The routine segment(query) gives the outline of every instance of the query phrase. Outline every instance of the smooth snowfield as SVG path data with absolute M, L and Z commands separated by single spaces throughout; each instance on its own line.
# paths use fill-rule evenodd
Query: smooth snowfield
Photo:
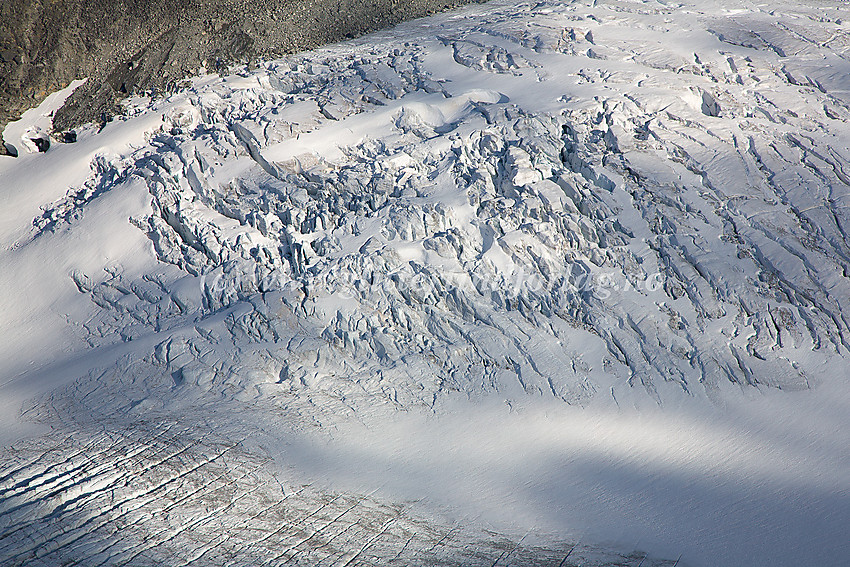
M 736 405 L 723 412 L 704 412 L 690 405 L 673 410 L 613 411 L 536 409 L 515 413 L 489 406 L 462 404 L 452 415 L 438 419 L 405 416 L 379 429 L 348 428 L 326 448 L 304 447 L 305 469 L 318 476 L 330 475 L 344 486 L 362 488 L 367 477 L 389 495 L 420 498 L 487 519 L 496 528 L 522 535 L 527 528 L 544 534 L 652 551 L 655 556 L 678 558 L 687 565 L 758 565 L 841 564 L 849 551 L 841 535 L 849 519 L 847 433 L 842 426 L 850 401 L 846 393 L 830 391 L 820 395 L 802 395 L 789 402 L 770 398 Z
M 123 118 L 42 153 L 29 141 L 69 91 L 58 94 L 5 130 L 5 138 L 34 152 L 0 161 L 0 330 L 0 440 L 0 564 L 172 565 L 841 565 L 850 555 L 850 447 L 848 202 L 850 187 L 850 31 L 838 5 L 619 2 L 518 4 L 499 0 L 223 76 L 204 76 L 165 100 L 132 99 Z

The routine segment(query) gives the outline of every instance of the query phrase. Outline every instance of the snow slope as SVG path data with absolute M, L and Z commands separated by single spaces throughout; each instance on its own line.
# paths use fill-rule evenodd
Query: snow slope
M 847 358 L 850 248 L 845 233 L 850 182 L 850 34 L 839 4 L 669 3 L 652 2 L 524 3 L 495 1 L 221 77 L 207 75 L 167 100 L 133 99 L 123 120 L 78 133 L 79 142 L 0 163 L 3 314 L 0 353 L 4 410 L 0 558 L 15 564 L 143 565 L 178 556 L 186 564 L 427 564 L 624 564 L 751 565 L 840 564 L 850 553 L 844 537 L 850 521 Z M 28 135 L 61 100 L 59 95 L 5 130 L 6 139 Z

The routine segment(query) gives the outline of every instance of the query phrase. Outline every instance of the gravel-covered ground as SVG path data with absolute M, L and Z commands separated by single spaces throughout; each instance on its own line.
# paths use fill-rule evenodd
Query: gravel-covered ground
M 117 111 L 117 101 L 128 93 L 166 90 L 204 65 L 210 71 L 232 62 L 293 52 L 360 34 L 460 4 L 470 0 L 244 0 L 4 0 L 0 5 L 0 131 L 27 109 L 36 105 L 48 94 L 66 86 L 74 79 L 89 77 L 88 83 L 79 88 L 55 116 L 54 127 L 60 132 L 91 121 L 104 121 Z M 0 145 L 0 154 L 15 150 L 8 143 Z

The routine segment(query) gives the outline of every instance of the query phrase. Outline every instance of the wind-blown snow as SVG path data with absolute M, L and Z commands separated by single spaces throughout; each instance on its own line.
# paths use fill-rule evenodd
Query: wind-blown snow
M 711 3 L 608 2 L 515 4 L 496 1 L 221 77 L 205 76 L 164 101 L 133 100 L 123 120 L 80 134 L 78 143 L 0 163 L 3 314 L 3 406 L 25 408 L 3 439 L 14 448 L 2 469 L 5 521 L 0 556 L 21 563 L 139 564 L 182 550 L 186 564 L 222 564 L 222 558 L 251 548 L 251 561 L 319 561 L 428 564 L 455 520 L 464 527 L 441 557 L 450 564 L 568 564 L 571 545 L 597 560 L 714 565 L 836 564 L 849 554 L 843 531 L 850 520 L 846 384 L 850 294 L 847 200 L 850 196 L 850 33 L 838 7 L 737 3 L 734 11 Z M 336 543 L 298 536 L 324 493 L 369 504 L 347 525 L 332 505 L 320 531 Z M 295 506 L 306 514 L 282 532 L 258 525 L 301 482 L 311 486 Z M 120 553 L 96 531 L 117 529 L 134 543 L 155 532 L 161 543 Z M 6 138 L 30 136 L 55 99 L 6 130 Z M 68 440 L 23 438 L 25 422 L 56 427 Z M 202 506 L 219 480 L 229 488 L 219 513 Z M 218 535 L 248 515 L 259 523 L 231 541 Z M 187 457 L 188 469 L 160 453 L 162 443 Z M 409 499 L 424 501 L 393 516 L 393 506 Z M 482 522 L 504 535 L 486 536 L 474 532 Z M 139 457 L 132 465 L 116 457 L 126 450 Z M 242 498 L 254 484 L 262 502 Z M 88 468 L 89 446 L 102 464 Z M 616 550 L 646 549 L 628 559 Z

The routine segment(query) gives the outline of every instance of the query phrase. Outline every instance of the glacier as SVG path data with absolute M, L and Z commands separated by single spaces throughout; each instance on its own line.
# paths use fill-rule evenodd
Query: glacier
M 194 78 L 186 88 L 165 98 L 132 97 L 114 123 L 79 129 L 76 142 L 0 161 L 0 281 L 7 304 L 0 319 L 4 456 L 0 465 L 0 557 L 4 565 L 755 565 L 840 564 L 850 554 L 845 533 L 850 517 L 847 357 L 850 353 L 850 248 L 845 230 L 850 190 L 850 29 L 839 4 L 659 1 L 525 2 L 494 0 L 286 58 Z M 26 141 L 49 130 L 50 114 L 79 82 L 6 128 L 4 139 Z

